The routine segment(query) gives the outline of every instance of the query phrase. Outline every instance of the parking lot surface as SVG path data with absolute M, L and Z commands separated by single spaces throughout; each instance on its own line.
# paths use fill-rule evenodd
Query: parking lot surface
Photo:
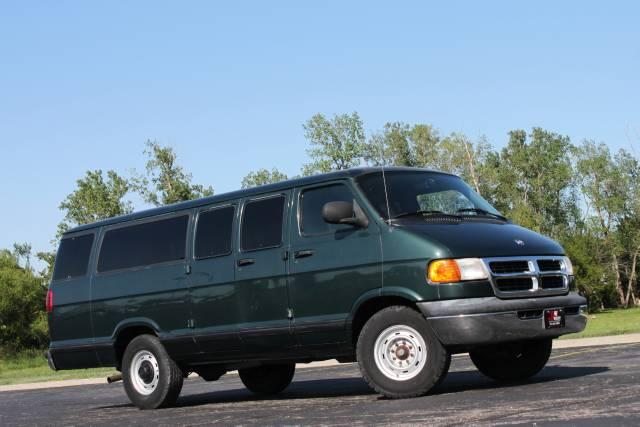
M 640 425 L 640 344 L 555 350 L 546 368 L 527 383 L 512 385 L 498 384 L 477 372 L 466 355 L 454 357 L 450 372 L 443 384 L 428 396 L 403 400 L 387 400 L 371 392 L 360 376 L 356 363 L 330 367 L 299 369 L 291 386 L 278 396 L 267 399 L 258 399 L 245 389 L 237 375 L 226 375 L 216 382 L 208 383 L 198 378 L 187 380 L 176 407 L 151 411 L 142 411 L 130 405 L 121 383 L 0 393 L 0 425 L 208 425 L 350 425 L 393 424 L 448 425 L 594 425 Z

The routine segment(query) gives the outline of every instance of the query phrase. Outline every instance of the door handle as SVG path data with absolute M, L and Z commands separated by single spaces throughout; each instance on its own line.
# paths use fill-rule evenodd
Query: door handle
M 247 258 L 243 259 L 239 259 L 237 262 L 238 267 L 254 264 L 255 262 L 255 260 L 251 258 Z
M 297 258 L 302 258 L 311 256 L 315 253 L 314 252 L 313 250 L 299 250 L 294 253 L 294 257 Z

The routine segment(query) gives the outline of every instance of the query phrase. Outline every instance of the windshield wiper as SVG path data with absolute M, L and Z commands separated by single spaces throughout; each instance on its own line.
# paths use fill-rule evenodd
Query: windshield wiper
M 480 208 L 474 208 L 476 207 L 472 208 L 462 208 L 457 210 L 457 212 L 474 212 L 478 214 L 492 216 L 507 222 L 508 220 L 505 216 L 485 210 Z
M 418 211 L 400 213 L 390 218 L 395 219 L 403 217 L 412 216 L 416 216 L 420 215 L 425 216 L 435 216 L 435 215 L 451 217 L 460 218 L 460 215 L 449 214 L 439 210 L 416 210 Z

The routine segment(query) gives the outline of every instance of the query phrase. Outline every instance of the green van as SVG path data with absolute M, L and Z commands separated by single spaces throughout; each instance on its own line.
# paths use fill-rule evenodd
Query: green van
M 47 355 L 53 370 L 111 366 L 120 371 L 129 399 L 142 409 L 172 405 L 181 391 L 183 380 L 191 371 L 210 382 L 235 369 L 248 389 L 258 394 L 279 393 L 291 383 L 296 364 L 336 358 L 340 362 L 358 362 L 364 379 L 376 391 L 392 399 L 423 395 L 445 378 L 452 354 L 468 352 L 479 371 L 498 381 L 524 380 L 542 370 L 550 355 L 552 338 L 586 328 L 586 300 L 575 292 L 573 269 L 560 244 L 508 221 L 457 176 L 415 168 L 358 168 L 298 179 L 176 204 L 76 227 L 63 235 L 46 301 L 51 342 Z

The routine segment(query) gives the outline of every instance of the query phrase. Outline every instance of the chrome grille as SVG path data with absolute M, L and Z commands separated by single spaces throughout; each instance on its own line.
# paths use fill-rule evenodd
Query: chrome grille
M 515 260 L 517 261 L 498 261 L 490 262 L 490 267 L 492 272 L 499 273 L 517 273 L 526 272 L 530 270 L 529 263 L 526 261 Z
M 549 271 L 561 271 L 562 267 L 562 263 L 560 260 L 554 259 L 542 259 L 544 260 L 539 260 L 537 261 L 539 270 L 544 272 Z
M 552 289 L 563 288 L 565 285 L 565 280 L 564 276 L 543 276 L 540 280 L 540 286 L 544 289 Z
M 486 268 L 490 275 L 490 280 L 496 295 L 501 298 L 513 298 L 565 294 L 568 290 L 568 277 L 566 267 L 561 257 L 545 256 L 531 257 L 525 256 L 523 257 L 510 257 L 488 258 L 483 259 Z
M 526 291 L 533 288 L 533 283 L 532 278 L 496 278 L 495 282 L 498 289 L 503 292 L 520 291 Z

